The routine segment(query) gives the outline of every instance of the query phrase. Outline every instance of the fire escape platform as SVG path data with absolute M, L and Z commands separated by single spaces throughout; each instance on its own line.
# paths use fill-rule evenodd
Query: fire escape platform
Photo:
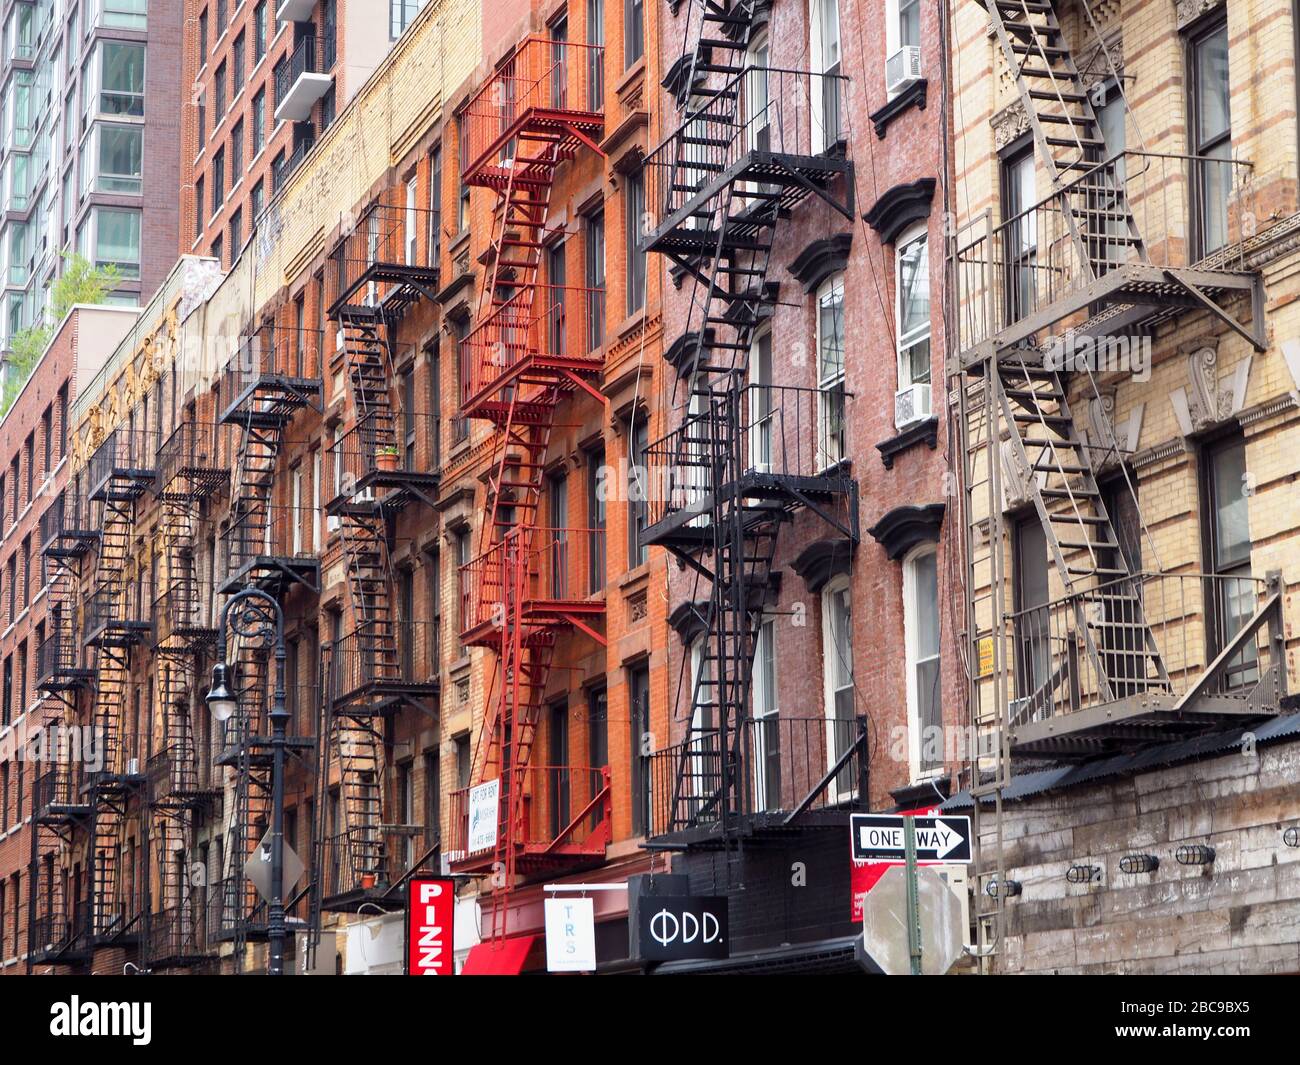
M 372 516 L 380 512 L 401 510 L 417 499 L 431 506 L 435 506 L 441 483 L 441 472 L 422 472 L 414 470 L 373 468 L 358 476 L 348 492 L 335 496 L 324 504 L 324 511 L 331 516 L 351 515 L 358 516 Z M 366 493 L 370 493 L 371 498 L 362 498 Z
M 520 111 L 509 124 L 499 131 L 477 158 L 464 168 L 465 183 L 500 190 L 508 184 L 513 170 L 516 185 L 521 179 L 521 169 L 488 163 L 490 159 L 498 158 L 505 147 L 522 135 L 524 140 L 552 142 L 558 159 L 572 157 L 583 144 L 583 138 L 594 144 L 601 140 L 605 124 L 603 113 L 559 108 L 531 106 Z M 523 180 L 528 181 L 525 170 Z M 549 182 L 550 178 L 537 178 Z
M 649 837 L 642 845 L 644 849 L 654 851 L 695 851 L 725 850 L 735 846 L 737 840 L 743 839 L 746 846 L 768 844 L 784 846 L 808 831 L 835 831 L 848 832 L 852 813 L 865 811 L 868 807 L 855 801 L 847 801 L 842 808 L 808 810 L 791 821 L 789 811 L 760 812 L 733 815 L 726 830 L 716 821 L 676 830 Z
M 536 352 L 530 352 L 522 356 L 502 373 L 468 399 L 462 406 L 462 416 L 484 418 L 501 424 L 510 413 L 511 401 L 501 395 L 510 386 L 526 386 L 525 394 L 529 396 L 546 389 L 573 390 L 579 386 L 571 379 L 564 381 L 564 375 L 575 375 L 583 378 L 597 379 L 606 368 L 603 357 L 589 356 L 568 356 Z M 520 412 L 527 413 L 530 406 L 542 406 L 542 401 L 521 400 L 515 406 L 517 421 L 528 419 L 519 417 Z
M 58 559 L 77 559 L 85 556 L 99 540 L 100 534 L 97 530 L 65 530 L 60 531 L 56 538 L 45 545 L 42 550 L 47 557 Z
M 1035 340 L 1078 315 L 1087 315 L 1078 323 L 1062 331 L 1073 338 L 1113 336 L 1150 328 L 1168 318 L 1196 309 L 1207 309 L 1206 303 L 1189 291 L 1188 285 L 1200 292 L 1220 316 L 1227 316 L 1221 305 L 1237 297 L 1248 296 L 1252 302 L 1253 328 L 1237 326 L 1262 339 L 1263 306 L 1262 279 L 1259 274 L 1197 267 L 1174 269 L 1135 261 L 1114 267 L 1098 278 L 1025 315 L 983 341 L 962 350 L 958 368 L 963 371 L 979 368 L 980 364 L 1014 347 L 1029 365 L 1040 365 L 1043 353 L 1032 348 Z
M 85 632 L 83 642 L 87 645 L 101 648 L 110 647 L 122 649 L 137 646 L 147 641 L 153 630 L 153 624 L 148 621 L 105 619 L 102 623 Z
M 1185 739 L 1191 736 L 1264 719 L 1280 712 L 1277 706 L 1270 707 L 1250 695 L 1204 694 L 1178 710 L 1179 695 L 1171 692 L 1151 691 L 1050 716 L 1042 720 L 1012 721 L 1008 732 L 1013 756 L 1048 757 L 1061 760 L 1084 759 L 1132 751 L 1156 743 Z
M 746 472 L 734 482 L 725 486 L 723 494 L 739 496 L 753 502 L 746 508 L 748 525 L 787 517 L 809 504 L 830 505 L 841 497 L 854 495 L 857 486 L 845 463 L 825 471 L 824 475 L 809 476 L 767 472 L 755 469 Z M 714 509 L 716 493 L 702 488 L 698 497 L 691 505 L 671 511 L 644 531 L 641 538 L 644 544 L 687 549 L 713 544 L 713 534 L 706 518 Z
M 292 556 L 257 555 L 249 559 L 224 581 L 219 589 L 222 594 L 230 595 L 248 586 L 254 586 L 272 592 L 281 591 L 296 583 L 305 586 L 312 594 L 320 591 L 320 561 L 315 558 Z
M 436 716 L 436 701 L 440 691 L 440 683 L 435 677 L 426 682 L 409 681 L 394 679 L 378 679 L 367 681 L 352 689 L 336 696 L 331 703 L 333 713 L 345 713 L 349 718 L 383 717 L 406 707 L 420 709 L 432 716 Z
M 837 177 L 850 177 L 853 163 L 844 158 L 833 155 L 800 155 L 750 149 L 705 181 L 647 237 L 642 250 L 678 256 L 712 254 L 716 244 L 716 232 L 710 244 L 708 231 L 695 228 L 692 219 L 713 200 L 738 182 L 753 182 L 753 190 L 736 190 L 735 196 L 760 200 L 770 209 L 789 211 L 811 195 L 829 196 L 827 191 Z
M 440 270 L 438 266 L 423 266 L 401 262 L 370 261 L 343 290 L 326 311 L 330 319 L 337 319 L 342 312 L 386 312 L 382 317 L 392 320 L 398 317 L 412 304 L 423 298 L 436 303 L 436 295 L 440 289 Z M 376 307 L 369 304 L 351 305 L 350 301 L 358 293 L 372 285 L 383 285 L 387 289 L 382 304 Z
M 307 406 L 319 406 L 323 390 L 322 379 L 297 377 L 277 374 L 263 374 L 251 380 L 227 405 L 220 416 L 220 423 L 238 425 L 247 428 L 276 428 L 282 426 L 299 410 Z
M 522 602 L 511 615 L 517 626 L 526 627 L 521 639 L 524 646 L 531 646 L 535 642 L 543 644 L 554 639 L 554 629 L 572 625 L 575 620 L 592 621 L 603 618 L 607 610 L 604 597 L 584 599 L 560 600 L 530 598 Z M 461 641 L 472 646 L 499 647 L 511 633 L 506 627 L 490 619 L 462 631 Z

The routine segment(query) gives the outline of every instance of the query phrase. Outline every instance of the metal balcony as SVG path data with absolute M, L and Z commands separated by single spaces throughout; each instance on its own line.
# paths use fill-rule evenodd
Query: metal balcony
M 322 910 L 329 912 L 359 912 L 363 907 L 372 914 L 375 910 L 400 911 L 405 905 L 404 897 L 396 887 L 401 879 L 428 856 L 425 827 L 421 825 L 381 825 L 374 828 L 341 833 L 324 840 L 321 845 L 319 874 Z M 381 855 L 378 871 L 365 871 L 377 844 Z
M 186 741 L 176 741 L 149 757 L 146 763 L 146 777 L 150 804 L 157 808 L 180 809 L 203 806 L 215 800 L 222 793 L 219 784 L 214 778 L 212 766 L 201 754 L 193 739 Z
M 650 754 L 643 766 L 648 795 L 644 812 L 648 847 L 655 849 L 715 848 L 738 835 L 748 837 L 774 836 L 807 828 L 847 829 L 849 812 L 868 810 L 868 732 L 865 718 L 801 718 L 776 715 L 762 719 L 748 719 L 724 733 L 714 727 L 692 728 L 686 740 Z
M 173 968 L 190 968 L 207 962 L 212 955 L 207 940 L 207 924 L 203 907 L 196 901 L 190 901 L 148 915 L 148 932 L 144 939 L 145 964 L 152 969 Z
M 159 448 L 157 459 L 157 476 L 154 483 L 155 494 L 164 500 L 191 501 L 207 498 L 229 483 L 232 454 L 227 426 L 207 422 L 183 421 L 168 434 Z
M 425 208 L 379 203 L 369 205 L 344 236 L 333 256 L 338 279 L 338 295 L 328 312 L 336 318 L 342 308 L 354 303 L 400 315 L 408 306 L 422 297 L 433 303 L 439 288 L 439 213 Z
M 434 439 L 433 416 L 421 413 L 383 411 L 366 415 L 326 450 L 326 485 L 333 485 L 333 493 L 324 506 L 328 515 L 393 513 L 415 500 L 435 507 L 441 474 L 432 464 L 433 456 L 422 451 Z
M 33 812 L 38 824 L 53 826 L 66 825 L 81 821 L 90 816 L 92 808 L 88 799 L 83 793 L 78 766 L 70 763 L 55 763 L 35 779 L 33 790 Z
M 1276 715 L 1287 689 L 1280 576 L 1259 578 L 1144 572 L 1114 580 L 1012 615 L 997 651 L 1015 679 L 1004 723 L 1012 754 L 1070 759 L 1126 752 L 1150 743 L 1180 738 Z
M 507 148 L 522 134 L 526 141 L 550 143 L 558 160 L 572 157 L 583 143 L 597 152 L 604 127 L 603 90 L 603 47 L 530 36 L 513 48 L 467 102 L 461 112 L 466 143 L 461 153 L 465 183 L 503 189 L 514 171 L 514 181 L 528 181 L 529 160 L 508 158 Z
M 139 575 L 119 588 L 105 586 L 97 587 L 85 601 L 83 616 L 83 643 L 89 646 L 123 648 L 135 646 L 146 640 L 154 630 L 154 615 L 152 595 L 148 575 Z
M 541 765 L 515 768 L 507 773 L 498 801 L 498 822 L 503 822 L 502 810 L 513 809 L 512 845 L 514 868 L 521 876 L 558 872 L 598 864 L 604 859 L 612 828 L 612 799 L 609 768 Z M 498 845 L 470 832 L 470 787 L 450 793 L 449 836 L 444 852 L 455 873 L 475 873 L 492 869 L 501 858 Z
M 719 492 L 746 500 L 745 518 L 760 523 L 806 508 L 815 511 L 856 539 L 856 486 L 847 457 L 847 432 L 853 397 L 841 388 L 823 389 L 754 385 L 716 392 L 678 428 L 648 447 L 640 484 L 632 484 L 646 503 L 648 524 L 641 541 L 684 549 L 712 543 L 711 514 Z M 847 525 L 838 502 L 847 498 L 850 502 Z
M 90 957 L 88 926 L 85 916 L 89 907 L 83 907 L 80 913 L 73 915 L 65 911 L 40 913 L 35 916 L 29 938 L 30 961 L 38 965 L 78 965 Z
M 259 505 L 258 510 L 239 511 L 232 507 L 229 524 L 222 534 L 221 540 L 226 578 L 217 589 L 223 594 L 230 594 L 251 583 L 269 590 L 297 584 L 315 592 L 320 586 L 320 549 L 329 533 L 327 528 L 314 529 L 314 523 L 322 519 L 307 499 L 299 505 Z
M 77 643 L 70 628 L 67 632 L 55 632 L 45 637 L 37 646 L 36 671 L 36 682 L 39 689 L 49 692 L 70 691 L 87 686 L 94 676 L 94 670 L 86 666 L 79 658 Z
M 323 35 L 308 34 L 300 37 L 288 59 L 276 72 L 274 94 L 275 106 L 274 121 L 304 121 L 310 117 L 313 106 L 328 93 L 334 83 L 331 71 L 335 65 L 337 44 L 332 27 L 327 27 Z
M 319 407 L 322 393 L 321 368 L 327 358 L 327 337 L 319 330 L 268 326 L 240 339 L 239 345 L 222 370 L 219 393 L 225 405 L 219 420 L 248 429 L 263 429 L 282 425 L 297 411 L 308 406 Z
M 841 114 L 848 78 L 786 69 L 749 67 L 718 86 L 696 94 L 702 101 L 684 114 L 681 123 L 644 160 L 646 201 L 658 222 L 641 240 L 642 251 L 658 251 L 682 262 L 744 252 L 757 233 L 776 212 L 789 210 L 815 195 L 849 218 L 853 213 L 852 164 L 843 156 Z M 751 225 L 745 224 L 746 212 L 755 218 Z
M 525 642 L 544 630 L 572 626 L 592 634 L 591 623 L 605 614 L 605 601 L 591 585 L 590 555 L 604 556 L 604 530 L 576 528 L 566 529 L 519 527 L 460 569 L 462 641 L 470 645 L 498 646 L 504 638 L 513 638 L 517 633 L 507 631 L 502 620 L 509 616 L 518 628 L 518 634 Z
M 1016 347 L 1018 356 L 1038 365 L 1054 339 L 1120 336 L 1193 310 L 1209 310 L 1258 347 L 1262 342 L 1262 280 L 1247 266 L 1243 249 L 1252 164 L 1236 160 L 1128 151 L 1096 164 L 1041 201 L 997 224 L 990 209 L 958 228 L 949 245 L 956 286 L 959 368 L 965 370 L 1000 352 Z M 1202 254 L 1205 207 L 1198 196 L 1210 173 L 1228 189 L 1224 217 L 1213 224 L 1223 228 L 1223 246 Z M 1246 328 L 1222 306 L 1238 297 L 1249 300 L 1254 324 Z M 1125 205 L 1125 211 L 1107 210 L 1110 204 Z M 1129 228 L 1126 211 L 1131 211 L 1134 234 Z
M 86 554 L 99 539 L 99 529 L 89 513 L 89 505 L 84 493 L 79 490 L 79 484 L 70 484 L 56 496 L 41 516 L 41 549 L 46 556 L 52 558 L 77 558 Z
M 330 651 L 327 696 L 331 712 L 357 716 L 381 715 L 407 706 L 422 710 L 431 717 L 436 716 L 439 678 L 435 647 L 436 629 L 432 622 L 404 621 L 385 626 L 382 632 L 371 630 L 353 631 L 335 641 Z
M 604 351 L 602 345 L 588 343 L 590 322 L 604 322 L 605 289 L 535 285 L 517 291 L 473 328 L 459 346 L 462 416 L 486 418 L 503 423 L 512 409 L 526 417 L 530 408 L 552 401 L 550 391 L 593 390 L 589 382 L 604 370 Z
M 119 426 L 109 432 L 87 463 L 88 500 L 118 502 L 134 500 L 144 493 L 156 477 L 158 434 L 152 430 Z

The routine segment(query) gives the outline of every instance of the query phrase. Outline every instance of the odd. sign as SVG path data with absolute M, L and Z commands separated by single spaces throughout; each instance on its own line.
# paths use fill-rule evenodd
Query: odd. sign
M 656 896 L 643 899 L 638 914 L 641 957 L 646 961 L 663 961 L 705 959 L 724 959 L 729 956 L 728 933 L 727 897 L 681 896 Z
M 970 820 L 964 816 L 931 815 L 914 817 L 917 860 L 953 863 L 968 863 L 972 860 Z M 901 815 L 855 814 L 851 816 L 851 850 L 854 861 L 900 862 L 906 859 L 905 832 L 905 817 Z

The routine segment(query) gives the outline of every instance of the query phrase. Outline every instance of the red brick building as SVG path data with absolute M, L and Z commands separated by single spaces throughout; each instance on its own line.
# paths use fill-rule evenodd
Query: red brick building
M 49 799 L 48 783 L 57 772 L 57 726 L 67 723 L 62 701 L 46 687 L 61 649 L 56 626 L 49 617 L 49 571 L 41 549 L 61 526 L 75 524 L 75 517 L 64 509 L 70 408 L 78 384 L 93 376 L 136 319 L 138 312 L 126 308 L 76 306 L 64 320 L 6 416 L 0 423 L 0 461 L 4 469 L 0 492 L 0 603 L 3 628 L 0 632 L 0 890 L 5 904 L 0 908 L 0 974 L 27 973 L 37 962 L 27 951 L 32 943 L 32 868 L 47 863 L 54 849 L 55 838 L 37 827 Z

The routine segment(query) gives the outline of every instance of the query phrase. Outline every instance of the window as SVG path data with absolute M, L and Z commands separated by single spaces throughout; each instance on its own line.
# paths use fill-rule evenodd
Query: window
M 259 180 L 252 188 L 250 196 L 250 208 L 251 220 L 255 226 L 264 209 L 264 201 L 265 193 L 263 180 Z
M 647 548 L 643 541 L 648 516 L 649 474 L 646 455 L 648 447 L 648 420 L 644 413 L 634 414 L 629 429 L 628 537 L 627 564 L 629 569 L 642 565 L 647 561 Z
M 778 809 L 781 805 L 779 708 L 776 675 L 776 623 L 773 617 L 760 624 L 756 640 L 752 679 L 753 733 L 752 740 L 753 808 L 758 811 Z
M 819 151 L 825 151 L 836 146 L 841 139 L 841 108 L 839 75 L 841 67 L 841 54 L 838 0 L 812 0 L 812 9 L 810 14 L 811 52 L 814 72 L 822 76 L 813 78 L 812 97 L 812 126 L 814 147 Z
M 96 266 L 102 267 L 112 265 L 118 269 L 123 278 L 139 278 L 141 255 L 141 213 L 138 211 L 100 207 L 95 209 L 95 242 L 94 259 Z
M 405 193 L 405 265 L 416 265 L 417 261 L 419 225 L 418 220 L 417 180 L 413 174 L 406 184 Z
M 644 32 L 644 0 L 624 0 L 624 19 L 625 69 L 629 68 L 641 58 L 645 49 Z
M 586 460 L 587 474 L 586 488 L 587 494 L 588 561 L 588 592 L 594 595 L 605 587 L 605 556 L 606 488 L 604 479 L 605 451 L 602 444 L 587 452 Z
M 464 569 L 471 561 L 470 531 L 466 528 L 462 528 L 455 533 L 456 561 L 456 580 L 459 585 L 465 578 Z M 463 632 L 471 620 L 468 613 L 468 603 L 462 594 L 460 598 L 460 607 L 458 615 L 459 629 Z M 465 653 L 463 645 L 461 653 Z
M 853 744 L 855 723 L 851 593 L 848 576 L 840 575 L 831 580 L 822 592 L 822 639 L 824 682 L 824 710 L 826 719 L 827 755 L 827 769 L 833 767 Z M 852 775 L 845 770 L 838 774 L 832 783 L 830 793 L 833 799 L 847 797 L 853 787 Z
M 931 378 L 929 269 L 927 234 L 923 228 L 903 237 L 897 244 L 896 261 L 898 386 L 901 391 L 913 385 L 929 383 Z
M 244 124 L 241 118 L 232 128 L 229 144 L 230 168 L 230 184 L 233 189 L 242 179 L 245 158 L 244 153 Z
M 212 185 L 211 214 L 215 215 L 221 208 L 225 199 L 225 146 L 217 150 L 213 157 L 213 164 L 211 173 Z
M 428 248 L 429 246 L 428 265 L 436 267 L 439 263 L 441 248 L 441 213 L 443 177 L 441 148 L 436 146 L 430 156 L 429 227 Z
M 570 598 L 568 543 L 568 480 L 562 473 L 556 476 L 549 477 L 547 486 L 550 539 L 551 594 L 555 600 Z
M 817 294 L 816 338 L 818 355 L 819 418 L 818 433 L 821 466 L 829 467 L 840 462 L 846 454 L 845 421 L 845 361 L 844 282 L 842 275 L 836 275 L 823 283 Z
M 201 65 L 205 63 L 208 55 L 209 21 L 208 11 L 205 9 L 199 16 L 198 22 L 199 38 L 199 57 Z
M 244 87 L 246 66 L 246 40 L 245 35 L 242 31 L 234 41 L 231 54 L 231 98 L 237 97 Z
M 1005 158 L 1002 164 L 1002 218 L 1006 227 L 1006 315 L 1008 323 L 1019 320 L 1036 308 L 1037 255 L 1036 215 L 1031 209 L 1036 204 L 1034 148 L 1030 145 Z
M 196 242 L 203 237 L 204 230 L 204 222 L 206 215 L 205 180 L 203 176 L 198 176 L 195 183 L 195 227 L 194 238 Z
M 407 27 L 423 7 L 425 0 L 389 0 L 390 20 L 390 38 L 395 41 L 402 35 Z
M 1210 637 L 1215 652 L 1226 646 L 1254 615 L 1256 599 L 1256 585 L 1251 574 L 1251 542 L 1249 524 L 1245 444 L 1241 436 L 1233 436 L 1207 448 L 1202 461 L 1207 529 L 1204 539 L 1209 573 L 1213 574 L 1214 595 L 1208 611 L 1212 616 Z M 1230 688 L 1258 680 L 1257 653 L 1253 640 L 1225 666 L 1225 674 Z
M 224 61 L 217 67 L 213 81 L 214 117 L 214 127 L 219 124 L 227 109 L 227 66 Z
M 553 840 L 568 826 L 571 815 L 571 777 L 569 751 L 568 707 L 566 702 L 560 702 L 550 707 L 548 725 L 549 750 L 548 755 L 550 769 L 549 774 L 550 835 Z
M 587 350 L 592 351 L 604 344 L 604 326 L 605 248 L 604 217 L 603 212 L 598 212 L 585 218 L 585 286 L 588 290 L 587 321 Z
M 588 79 L 589 111 L 603 111 L 604 86 L 603 47 L 605 42 L 604 25 L 604 0 L 587 0 L 586 13 L 587 44 L 601 47 L 587 49 L 588 57 Z
M 469 226 L 470 188 L 462 178 L 469 161 L 469 143 L 465 115 L 457 115 L 456 124 L 459 162 L 458 175 L 458 210 L 457 217 L 458 233 L 463 234 Z
M 438 749 L 434 748 L 423 754 L 424 838 L 426 849 L 431 848 L 439 837 L 441 820 L 441 772 Z
M 100 0 L 101 6 L 100 24 L 105 27 L 120 28 L 134 30 L 144 30 L 147 26 L 147 12 L 148 0 Z
M 642 218 L 645 212 L 645 190 L 643 177 L 639 175 L 628 175 L 624 181 L 626 245 L 626 257 L 628 265 L 626 272 L 626 314 L 630 316 L 643 309 L 645 299 L 646 273 L 646 256 L 640 245 Z
M 454 739 L 457 789 L 465 789 L 470 785 L 472 769 L 472 759 L 469 735 L 462 735 Z
M 546 294 L 546 333 L 549 353 L 562 355 L 566 350 L 566 323 L 565 291 L 566 277 L 565 246 L 561 241 L 545 249 L 547 289 Z
M 267 31 L 268 25 L 266 0 L 260 0 L 254 10 L 253 19 L 254 31 L 254 51 L 253 60 L 254 64 L 258 63 L 265 55 L 267 51 Z
M 229 245 L 232 258 L 237 257 L 243 246 L 243 216 L 242 209 L 236 208 L 231 215 L 229 225 Z
M 932 544 L 917 547 L 903 561 L 904 616 L 911 780 L 915 781 L 943 768 L 942 756 L 933 757 L 944 748 L 935 740 L 942 735 L 939 644 L 939 607 L 937 573 L 937 553 Z
M 1048 556 L 1046 535 L 1037 515 L 1031 515 L 1016 523 L 1013 542 L 1015 583 L 1014 590 L 1014 633 L 1016 656 L 1015 668 L 1017 696 L 1030 701 L 1021 713 L 1040 714 L 1043 709 L 1039 689 L 1048 681 L 1050 669 L 1050 630 Z
M 1228 34 L 1225 15 L 1189 39 L 1189 63 L 1191 151 L 1195 158 L 1193 192 L 1194 203 L 1193 254 L 1199 258 L 1223 246 L 1227 240 L 1228 200 L 1232 185 Z
M 749 363 L 749 422 L 748 431 L 750 468 L 767 473 L 771 470 L 773 450 L 772 340 L 770 331 L 765 329 L 754 339 L 751 349 Z M 702 447 L 698 452 L 692 447 L 692 452 L 703 458 Z
M 145 47 L 141 44 L 105 40 L 100 43 L 100 79 L 99 110 L 106 115 L 125 115 L 140 117 L 144 116 Z
M 97 124 L 95 133 L 98 143 L 98 160 L 96 186 L 97 191 L 111 193 L 139 194 L 142 190 L 142 153 L 143 129 L 138 126 L 120 126 Z
M 649 665 L 641 664 L 629 670 L 628 694 L 629 704 L 630 744 L 632 816 L 632 836 L 644 835 L 650 827 L 650 783 L 646 756 L 642 752 L 643 743 L 650 730 L 649 712 L 650 708 L 649 677 Z
M 1089 198 L 1102 221 L 1093 224 L 1093 230 L 1116 239 L 1105 242 L 1106 261 L 1121 263 L 1128 253 L 1128 223 L 1124 215 L 1123 191 L 1126 178 L 1126 159 L 1123 154 L 1126 148 L 1126 102 L 1116 83 L 1112 81 L 1092 89 L 1093 105 L 1104 146 L 1103 154 L 1112 164 L 1100 173 L 1102 187 Z

